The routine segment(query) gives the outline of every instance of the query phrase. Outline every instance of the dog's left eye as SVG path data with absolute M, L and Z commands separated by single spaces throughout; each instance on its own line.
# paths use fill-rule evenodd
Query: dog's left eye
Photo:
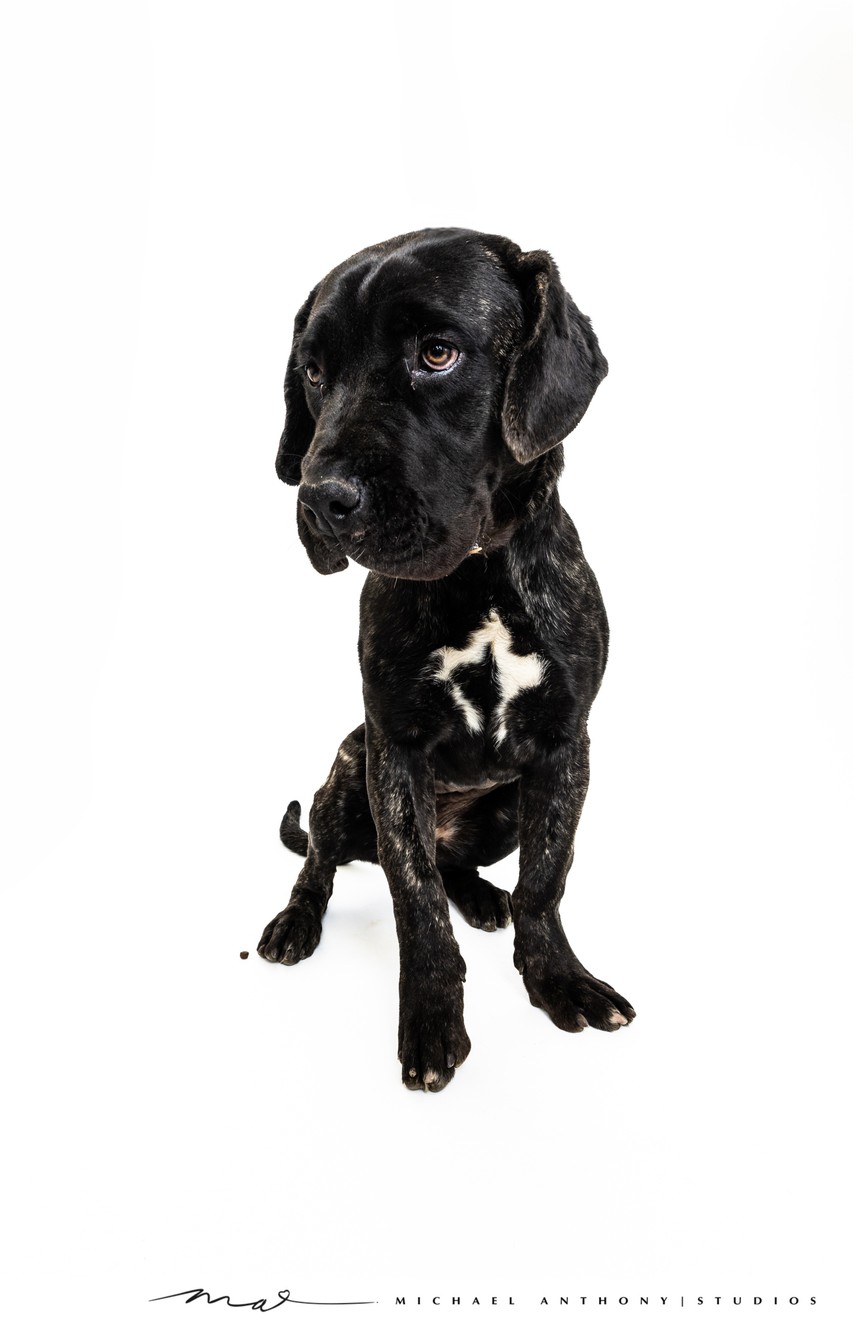
M 459 356 L 459 350 L 453 345 L 441 340 L 423 342 L 420 351 L 420 357 L 423 364 L 434 371 L 442 371 L 447 370 L 455 364 Z
M 316 362 L 311 361 L 305 365 L 305 372 L 309 383 L 313 386 L 319 385 L 322 379 L 322 370 Z

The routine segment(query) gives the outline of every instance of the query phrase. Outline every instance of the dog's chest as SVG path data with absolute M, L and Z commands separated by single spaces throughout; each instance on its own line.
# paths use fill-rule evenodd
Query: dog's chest
M 521 694 L 542 685 L 545 672 L 545 660 L 535 653 L 519 654 L 514 649 L 512 636 L 497 611 L 492 609 L 484 620 L 469 636 L 462 647 L 444 646 L 433 652 L 430 658 L 431 677 L 437 683 L 445 685 L 448 697 L 460 721 L 471 735 L 488 735 L 496 746 L 501 746 L 509 731 L 515 699 Z

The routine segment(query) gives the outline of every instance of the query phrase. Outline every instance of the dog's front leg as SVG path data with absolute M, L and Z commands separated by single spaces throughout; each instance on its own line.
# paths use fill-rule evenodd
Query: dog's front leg
M 515 963 L 523 978 L 532 1004 L 545 1010 L 559 1028 L 573 1033 L 589 1025 L 611 1032 L 635 1018 L 633 1007 L 608 984 L 597 979 L 584 968 L 569 945 L 558 911 L 573 857 L 575 833 L 586 793 L 589 775 L 589 740 L 585 730 L 551 756 L 547 765 L 525 774 L 520 781 L 519 812 L 520 870 L 518 886 L 511 896 L 515 929 Z
M 444 1088 L 471 1050 L 463 1019 L 463 983 L 466 969 L 451 927 L 446 894 L 435 861 L 435 796 L 433 766 L 425 750 L 396 744 L 367 722 L 367 782 L 371 809 L 377 831 L 379 859 L 388 879 L 394 907 L 400 954 L 398 1054 L 406 1087 L 434 1091 Z

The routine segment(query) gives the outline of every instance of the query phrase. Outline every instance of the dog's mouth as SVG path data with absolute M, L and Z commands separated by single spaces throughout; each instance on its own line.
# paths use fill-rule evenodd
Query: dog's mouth
M 340 554 L 364 568 L 385 576 L 427 581 L 446 577 L 470 556 L 482 553 L 483 547 L 481 543 L 483 519 L 475 514 L 457 521 L 451 528 L 436 527 L 422 511 L 404 520 L 389 520 L 382 527 L 373 522 L 350 527 L 344 525 L 336 526 L 302 502 L 300 511 L 305 523 L 323 546 L 328 558 Z
M 465 548 L 443 546 L 438 550 L 421 545 L 389 547 L 371 544 L 366 535 L 359 540 L 352 538 L 352 544 L 340 543 L 341 548 L 348 558 L 362 567 L 384 576 L 422 581 L 430 581 L 446 577 L 457 569 L 471 553 L 475 553 L 475 547 L 466 543 Z

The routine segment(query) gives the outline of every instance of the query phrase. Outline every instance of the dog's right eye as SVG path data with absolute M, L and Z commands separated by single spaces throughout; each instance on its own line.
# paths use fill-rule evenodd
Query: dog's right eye
M 310 361 L 305 366 L 305 373 L 308 380 L 311 385 L 316 387 L 322 382 L 322 370 L 316 362 Z

